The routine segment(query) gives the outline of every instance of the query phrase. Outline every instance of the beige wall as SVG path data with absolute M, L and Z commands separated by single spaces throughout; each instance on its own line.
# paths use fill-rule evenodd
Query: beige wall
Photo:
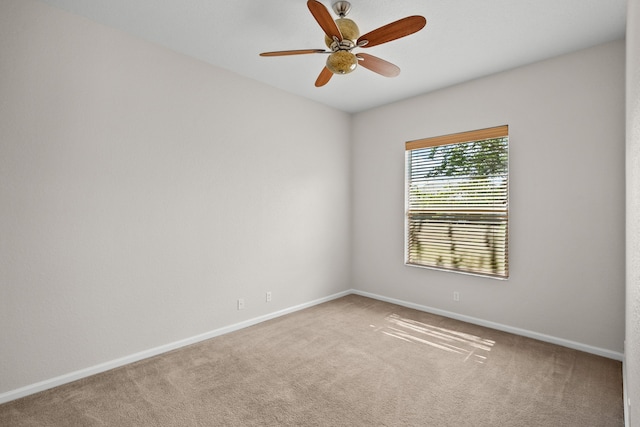
M 627 408 L 630 419 L 630 426 L 640 426 L 640 0 L 628 0 L 627 30 L 627 143 L 626 147 L 627 219 L 627 247 L 626 329 L 625 364 L 627 400 L 633 403 Z
M 349 115 L 331 109 L 204 64 L 42 4 L 23 0 L 2 0 L 0 8 L 0 394 L 286 308 L 349 289 Z M 245 311 L 235 309 L 238 297 L 245 297 Z M 273 291 L 273 302 L 265 303 L 265 291 Z
M 618 41 L 477 80 L 356 115 L 353 127 L 353 287 L 362 291 L 442 311 L 459 317 L 558 342 L 612 357 L 622 358 L 624 332 L 624 139 L 624 41 Z M 404 141 L 488 127 L 504 124 L 510 125 L 510 279 L 505 281 L 405 266 L 403 262 L 404 224 Z M 460 292 L 460 302 L 453 302 L 453 291 Z

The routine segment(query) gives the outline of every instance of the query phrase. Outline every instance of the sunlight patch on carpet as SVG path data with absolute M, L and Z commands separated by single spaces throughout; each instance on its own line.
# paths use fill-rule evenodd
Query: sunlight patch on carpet
M 464 362 L 471 360 L 478 363 L 484 363 L 487 359 L 488 355 L 495 343 L 495 341 L 483 338 L 470 334 L 431 325 L 421 322 L 401 317 L 393 313 L 385 318 L 386 323 L 383 327 L 370 326 L 385 335 L 407 342 L 427 345 L 434 348 L 462 356 Z

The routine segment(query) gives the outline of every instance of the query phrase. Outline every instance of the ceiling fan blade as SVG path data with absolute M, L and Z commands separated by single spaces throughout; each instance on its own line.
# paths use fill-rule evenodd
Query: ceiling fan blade
M 329 81 L 333 75 L 333 73 L 325 66 L 319 75 L 315 83 L 315 87 L 320 87 L 326 85 Z
M 280 56 L 295 55 L 304 54 L 321 53 L 325 53 L 326 51 L 322 49 L 301 49 L 299 50 L 292 50 L 280 51 L 266 52 L 260 53 L 260 56 L 268 57 L 269 56 Z
M 388 77 L 397 77 L 400 73 L 400 68 L 393 64 L 375 56 L 364 53 L 359 53 L 355 55 L 359 59 L 358 64 L 365 68 L 366 68 L 383 76 Z
M 316 0 L 308 0 L 307 4 L 310 11 L 327 36 L 329 36 L 332 40 L 335 36 L 339 40 L 343 40 L 341 33 L 332 17 L 327 9 L 323 4 Z
M 401 38 L 414 33 L 422 29 L 426 24 L 426 19 L 421 16 L 409 16 L 374 30 L 359 37 L 357 44 L 359 45 L 366 40 L 368 42 L 360 47 L 367 48 Z

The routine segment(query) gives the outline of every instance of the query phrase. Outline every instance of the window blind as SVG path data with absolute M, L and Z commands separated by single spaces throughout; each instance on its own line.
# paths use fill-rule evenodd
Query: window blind
M 405 260 L 408 264 L 503 278 L 508 278 L 508 125 L 493 128 L 406 142 L 406 239 Z

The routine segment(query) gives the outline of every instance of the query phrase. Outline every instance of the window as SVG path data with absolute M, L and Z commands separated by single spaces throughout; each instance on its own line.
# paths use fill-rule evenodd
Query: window
M 492 128 L 406 142 L 406 233 L 405 264 L 501 278 L 508 278 L 508 125 Z

